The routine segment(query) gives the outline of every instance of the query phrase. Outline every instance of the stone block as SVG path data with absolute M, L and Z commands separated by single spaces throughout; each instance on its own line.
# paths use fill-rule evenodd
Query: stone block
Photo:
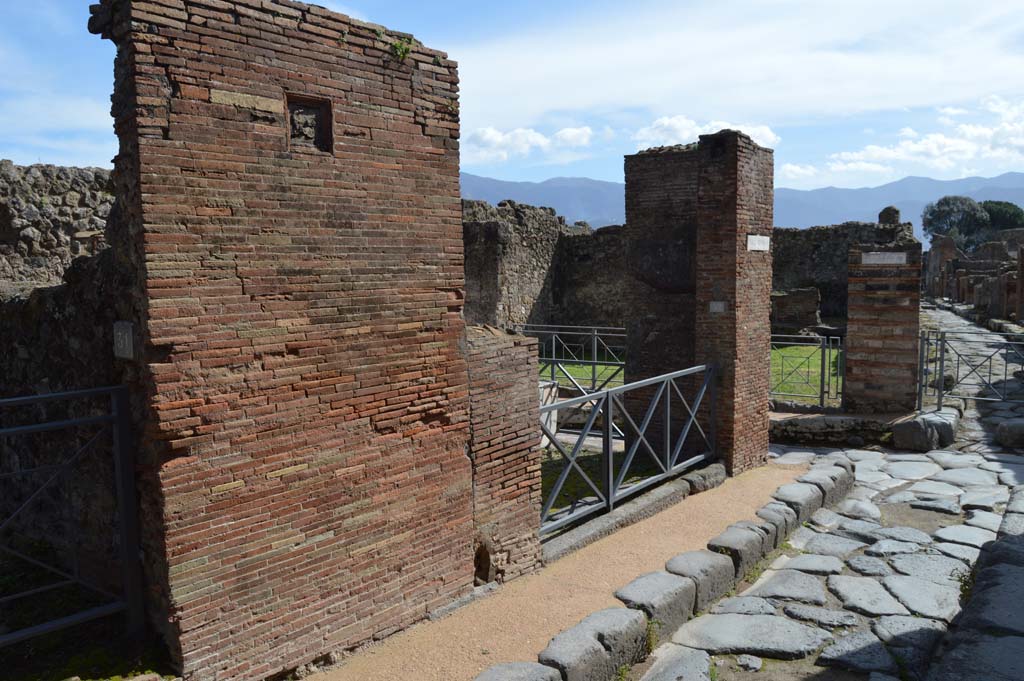
M 996 440 L 1001 444 L 1007 447 L 1014 448 L 1020 448 L 1024 447 L 1024 418 L 1014 418 L 1003 421 L 999 424 L 996 431 Z
M 812 514 L 822 506 L 824 496 L 817 486 L 806 483 L 792 483 L 779 487 L 773 495 L 773 498 L 786 504 L 795 511 L 800 522 L 808 520 Z
M 591 614 L 575 626 L 555 636 L 538 658 L 540 663 L 558 669 L 565 681 L 608 681 L 622 665 L 631 665 L 643 659 L 646 649 L 647 620 L 642 612 L 625 608 L 609 608 Z
M 703 612 L 716 600 L 733 588 L 736 582 L 736 568 L 731 558 L 725 555 L 704 550 L 681 553 L 669 560 L 666 565 L 666 570 L 670 573 L 692 579 L 696 586 L 694 612 Z
M 725 481 L 727 474 L 725 466 L 720 463 L 713 463 L 703 468 L 692 471 L 682 476 L 690 485 L 690 489 L 691 493 L 697 493 L 709 490 L 719 486 Z
M 668 638 L 692 616 L 696 594 L 696 584 L 691 578 L 675 575 L 665 572 L 653 572 L 639 577 L 617 591 L 614 595 L 628 607 L 643 611 L 651 621 L 655 622 L 660 637 Z
M 722 533 L 708 542 L 708 548 L 712 551 L 727 555 L 731 558 L 735 566 L 736 578 L 742 578 L 764 555 L 764 538 L 756 531 L 733 525 L 728 528 Z
M 960 414 L 958 410 L 948 407 L 938 411 L 926 412 L 903 418 L 892 424 L 894 446 L 900 450 L 927 452 L 947 446 L 954 442 L 956 430 L 959 424 Z
M 758 517 L 771 521 L 773 516 L 777 516 L 781 517 L 784 523 L 784 527 L 783 538 L 788 537 L 796 528 L 800 526 L 800 520 L 796 512 L 789 506 L 782 502 L 774 501 L 765 505 L 757 513 Z

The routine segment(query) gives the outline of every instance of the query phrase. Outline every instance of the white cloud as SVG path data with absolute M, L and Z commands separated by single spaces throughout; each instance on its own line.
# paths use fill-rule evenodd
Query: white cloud
M 901 138 L 913 139 L 919 137 L 919 133 L 912 128 L 908 127 L 905 127 L 900 130 L 898 134 Z
M 946 107 L 941 107 L 937 110 L 945 117 L 951 117 L 964 115 L 970 112 L 966 109 L 957 107 L 949 106 L 944 106 Z
M 1013 102 L 997 97 L 988 97 L 982 102 L 982 120 L 965 121 L 954 125 L 948 131 L 923 134 L 906 135 L 901 131 L 900 136 L 905 138 L 893 145 L 868 145 L 859 150 L 839 152 L 831 155 L 832 161 L 848 170 L 858 163 L 889 167 L 896 163 L 949 173 L 959 168 L 975 168 L 974 164 L 980 161 L 1024 162 L 1024 101 Z M 971 112 L 964 110 L 958 116 L 967 117 Z M 869 170 L 866 165 L 860 170 Z
M 955 91 L 959 102 L 992 94 L 1021 92 L 1024 52 L 1016 46 L 1024 29 L 1024 12 L 1019 12 L 1019 0 L 989 0 L 984 3 L 938 3 L 924 11 L 922 3 L 879 0 L 840 3 L 800 0 L 758 3 L 735 0 L 640 0 L 587 12 L 574 21 L 569 33 L 560 22 L 535 22 L 520 30 L 468 32 L 464 43 L 447 46 L 460 64 L 463 120 L 469 129 L 490 125 L 502 129 L 537 126 L 552 112 L 608 115 L 625 110 L 648 112 L 652 120 L 685 111 L 696 120 L 726 119 L 767 122 L 776 127 L 827 117 L 948 106 L 948 94 Z
M 720 121 L 714 121 L 701 125 L 684 115 L 658 118 L 651 125 L 638 129 L 632 137 L 640 149 L 645 148 L 689 143 L 697 140 L 700 135 L 713 133 L 723 129 L 738 129 L 749 135 L 757 143 L 764 146 L 775 147 L 782 139 L 772 131 L 770 127 L 763 125 L 737 125 Z
M 790 163 L 784 163 L 780 168 L 779 174 L 781 178 L 795 181 L 804 180 L 816 176 L 819 171 L 814 165 L 805 165 Z
M 837 173 L 859 173 L 882 174 L 891 174 L 895 171 L 892 167 L 877 163 L 862 161 L 852 161 L 848 162 L 842 161 L 830 161 L 828 166 L 831 171 Z
M 536 152 L 553 155 L 548 162 L 567 163 L 586 157 L 578 152 L 565 152 L 590 146 L 593 136 L 593 130 L 589 127 L 565 127 L 548 136 L 530 128 L 518 128 L 505 132 L 492 127 L 481 128 L 474 130 L 465 136 L 461 162 L 468 165 L 506 162 L 514 158 L 525 158 Z

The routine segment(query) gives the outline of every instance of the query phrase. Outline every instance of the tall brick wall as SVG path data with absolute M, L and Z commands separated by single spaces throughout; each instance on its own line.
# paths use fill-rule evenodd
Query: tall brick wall
M 916 409 L 917 393 L 922 252 L 920 243 L 914 242 L 884 246 L 876 245 L 855 245 L 849 251 L 849 313 L 846 343 L 846 373 L 844 387 L 844 405 L 848 411 L 864 413 L 904 413 Z
M 732 474 L 761 465 L 767 460 L 769 423 L 770 296 L 772 287 L 772 255 L 770 248 L 757 246 L 757 240 L 771 239 L 773 228 L 773 152 L 755 144 L 749 137 L 733 130 L 700 137 L 700 185 L 697 218 L 696 301 L 697 362 L 717 364 L 719 371 L 716 407 L 718 446 Z
M 510 334 L 493 327 L 468 327 L 467 348 L 471 418 L 469 452 L 473 463 L 474 521 L 476 528 L 476 576 L 478 582 L 507 581 L 537 568 L 540 563 L 539 525 L 541 502 L 540 440 L 536 339 Z
M 733 473 L 761 464 L 768 455 L 769 316 L 773 258 L 767 244 L 750 251 L 749 236 L 770 238 L 772 231 L 773 155 L 739 132 L 725 131 L 701 137 L 699 144 L 650 150 L 626 157 L 627 263 L 635 285 L 627 325 L 630 346 L 625 370 L 629 382 L 704 363 L 715 364 L 719 370 L 717 385 L 717 445 L 728 467 Z
M 463 279 L 458 169 L 457 73 L 455 63 L 403 36 L 290 0 L 106 0 L 95 8 L 90 28 L 118 43 L 113 111 L 121 144 L 114 181 L 126 204 L 128 223 L 121 237 L 134 260 L 133 317 L 140 339 L 144 540 L 152 597 L 152 621 L 162 628 L 188 679 L 259 679 L 407 625 L 472 588 L 473 536 L 466 363 L 460 350 Z

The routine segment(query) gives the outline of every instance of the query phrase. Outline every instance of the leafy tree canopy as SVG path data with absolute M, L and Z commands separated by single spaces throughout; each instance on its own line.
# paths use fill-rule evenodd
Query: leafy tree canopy
M 988 215 L 992 229 L 996 230 L 1000 230 L 1024 228 L 1024 209 L 1011 202 L 1003 201 L 993 201 L 983 201 L 980 205 Z
M 962 196 L 945 196 L 936 202 L 927 205 L 922 215 L 923 230 L 930 236 L 943 235 L 951 237 L 960 249 L 969 251 L 991 239 L 993 231 L 991 219 L 988 212 L 979 204 L 971 198 Z

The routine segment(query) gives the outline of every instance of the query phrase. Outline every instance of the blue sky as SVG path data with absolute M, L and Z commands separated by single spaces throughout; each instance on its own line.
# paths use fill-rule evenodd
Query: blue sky
M 462 83 L 463 171 L 510 180 L 541 180 L 558 175 L 622 180 L 622 156 L 647 146 L 693 141 L 697 134 L 737 126 L 776 150 L 776 183 L 793 188 L 874 186 L 909 175 L 949 178 L 1024 170 L 1024 17 L 1019 0 L 856 0 L 748 0 L 520 1 L 322 0 L 325 6 L 408 33 L 459 60 Z M 114 45 L 86 33 L 89 0 L 5 1 L 6 20 L 0 30 L 0 156 L 19 162 L 109 166 L 116 147 L 108 112 Z

